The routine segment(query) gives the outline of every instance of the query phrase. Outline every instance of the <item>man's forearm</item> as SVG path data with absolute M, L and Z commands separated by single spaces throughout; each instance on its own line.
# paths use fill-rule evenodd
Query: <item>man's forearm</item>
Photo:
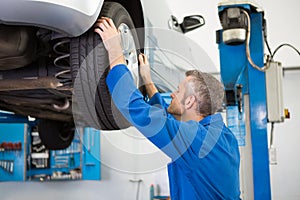
M 139 57 L 140 67 L 140 74 L 141 76 L 149 98 L 151 98 L 154 94 L 158 92 L 157 88 L 156 87 L 152 81 L 152 79 L 150 73 L 150 65 L 149 63 L 146 55 L 142 53 L 140 53 L 138 59 Z
M 159 91 L 157 89 L 153 82 L 148 82 L 150 83 L 146 83 L 145 86 L 148 96 L 148 98 L 152 98 L 153 95 Z
M 113 53 L 109 52 L 108 51 L 110 65 L 110 69 L 111 69 L 115 66 L 121 64 L 127 65 L 126 64 L 126 62 L 124 57 L 123 54 L 114 55 Z

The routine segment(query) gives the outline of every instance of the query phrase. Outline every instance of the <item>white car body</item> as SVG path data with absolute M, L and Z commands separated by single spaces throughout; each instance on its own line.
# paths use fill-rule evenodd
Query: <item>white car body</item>
M 3 24 L 37 26 L 53 30 L 71 37 L 75 37 L 80 35 L 87 31 L 96 21 L 100 13 L 104 0 L 64 0 L 66 1 L 58 0 L 2 0 L 0 10 L 0 22 L 5 23 Z M 173 28 L 169 26 L 169 20 L 171 20 L 171 13 L 165 1 L 159 0 L 141 0 L 140 2 L 142 6 L 145 27 L 150 27 L 154 26 L 157 28 Z M 140 1 L 131 1 L 136 2 Z
M 0 13 L 1 11 L 0 20 L 2 23 L 14 25 L 29 25 L 42 27 L 62 33 L 72 37 L 79 36 L 85 32 L 94 24 L 98 17 L 104 0 L 87 0 L 83 1 L 79 0 L 69 0 L 65 1 L 59 0 L 4 0 L 1 2 Z
M 129 16 L 131 23 L 138 32 L 139 46 L 135 47 L 149 56 L 154 81 L 161 87 L 162 91 L 169 91 L 174 90 L 186 70 L 197 64 L 199 59 L 197 47 L 188 40 L 183 34 L 204 24 L 203 16 L 188 16 L 180 24 L 170 10 L 166 1 L 162 0 L 116 0 L 112 3 L 101 0 L 2 0 L 0 8 L 0 110 L 5 110 L 38 118 L 70 122 L 73 121 L 72 110 L 72 95 L 74 83 L 73 73 L 79 71 L 81 55 L 81 50 L 88 51 L 85 47 L 92 48 L 88 42 L 89 38 L 94 37 L 93 26 L 103 11 L 106 5 L 116 5 L 124 10 L 121 15 Z M 95 112 L 99 118 L 108 118 L 105 123 L 110 123 L 111 113 L 104 116 L 106 105 L 102 105 L 100 114 Z M 66 57 L 71 57 L 68 66 L 62 70 L 60 61 L 65 61 Z M 72 69 L 71 56 L 77 54 L 78 63 L 73 64 L 76 69 Z M 108 125 L 108 130 L 114 130 L 115 125 Z M 137 59 L 133 58 L 133 64 L 137 67 Z M 126 31 L 127 25 L 118 24 Z M 45 127 L 52 127 L 46 122 Z M 87 39 L 87 45 L 83 41 Z M 88 76 L 87 80 L 93 78 Z M 104 97 L 106 102 L 110 101 Z M 70 48 L 66 45 L 70 43 Z M 63 50 L 58 49 L 63 46 Z M 84 102 L 89 106 L 89 102 Z M 105 100 L 100 99 L 101 103 Z M 94 94 L 85 94 L 90 96 Z

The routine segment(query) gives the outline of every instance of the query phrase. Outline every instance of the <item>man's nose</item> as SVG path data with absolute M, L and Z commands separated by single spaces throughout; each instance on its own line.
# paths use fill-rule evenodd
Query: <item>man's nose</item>
M 172 99 L 176 96 L 175 95 L 174 93 L 171 93 L 170 96 Z

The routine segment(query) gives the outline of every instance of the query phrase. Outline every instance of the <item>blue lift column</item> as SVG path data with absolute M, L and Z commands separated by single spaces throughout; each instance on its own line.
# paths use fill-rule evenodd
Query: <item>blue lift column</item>
M 264 67 L 264 41 L 263 36 L 264 24 L 263 11 L 255 4 L 245 1 L 247 3 L 240 3 L 227 1 L 219 3 L 218 10 L 220 19 L 222 26 L 222 30 L 217 31 L 217 43 L 219 44 L 221 77 L 225 87 L 226 97 L 226 102 L 227 122 L 229 127 L 237 137 L 239 143 L 241 155 L 241 165 L 240 169 L 241 183 L 241 196 L 243 200 L 251 199 L 260 200 L 268 200 L 271 198 L 268 147 L 267 126 L 267 114 L 265 72 L 262 70 Z M 257 69 L 253 65 L 257 66 L 262 69 Z

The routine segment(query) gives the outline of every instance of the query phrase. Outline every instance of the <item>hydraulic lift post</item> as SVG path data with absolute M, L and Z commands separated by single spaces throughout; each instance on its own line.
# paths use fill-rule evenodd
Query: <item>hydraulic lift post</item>
M 217 42 L 219 46 L 221 77 L 225 87 L 227 120 L 228 126 L 236 136 L 240 145 L 241 159 L 240 173 L 241 179 L 241 197 L 245 200 L 249 199 L 262 200 L 266 200 L 271 199 L 271 194 L 269 164 L 267 126 L 267 108 L 266 89 L 265 72 L 262 70 L 264 65 L 264 40 L 263 36 L 265 27 L 263 15 L 263 10 L 253 3 L 246 1 L 227 1 L 219 3 L 218 7 L 219 15 L 223 30 L 217 31 Z M 254 68 L 253 63 L 258 66 L 262 69 Z

